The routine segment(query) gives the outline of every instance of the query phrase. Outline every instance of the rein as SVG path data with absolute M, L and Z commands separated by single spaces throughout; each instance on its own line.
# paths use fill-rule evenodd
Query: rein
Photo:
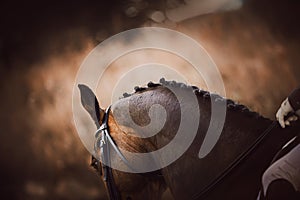
M 236 167 L 240 164 L 241 164 L 244 159 L 249 156 L 252 152 L 265 138 L 277 124 L 277 121 L 273 121 L 269 127 L 261 134 L 249 148 L 249 149 L 235 159 L 220 175 L 209 184 L 202 190 L 198 193 L 193 196 L 192 199 L 194 200 L 199 199 L 205 195 L 209 192 L 214 189 L 215 186 L 219 183 Z

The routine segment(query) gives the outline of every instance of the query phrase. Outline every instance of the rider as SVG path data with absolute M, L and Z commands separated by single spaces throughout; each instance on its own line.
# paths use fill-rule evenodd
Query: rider
M 283 199 L 287 199 L 291 200 L 296 199 L 300 200 L 300 150 L 299 137 L 294 139 L 294 142 L 296 142 L 296 146 L 288 153 L 284 156 L 275 162 L 267 169 L 263 175 L 262 180 L 263 190 L 261 191 L 261 195 L 262 199 L 272 200 Z M 295 121 L 300 117 L 300 88 L 293 91 L 283 102 L 276 115 L 278 121 L 282 128 L 284 128 L 290 124 L 290 122 Z M 285 118 L 289 114 L 291 114 L 286 120 Z

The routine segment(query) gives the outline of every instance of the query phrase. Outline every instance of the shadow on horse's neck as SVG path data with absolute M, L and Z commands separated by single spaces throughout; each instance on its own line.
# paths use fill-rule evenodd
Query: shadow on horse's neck
M 201 159 L 197 157 L 200 148 L 205 134 L 208 122 L 207 117 L 204 112 L 210 113 L 204 108 L 201 109 L 202 115 L 200 122 L 200 128 L 196 137 L 192 145 L 184 155 L 174 163 L 162 170 L 166 181 L 176 199 L 204 199 L 205 196 L 209 199 L 256 199 L 260 186 L 262 174 L 270 164 L 275 155 L 287 141 L 296 135 L 300 125 L 283 129 L 277 123 L 263 117 L 256 113 L 247 110 L 241 111 L 246 107 L 238 105 L 228 107 L 224 127 L 220 137 L 217 143 L 213 149 L 206 157 Z M 232 169 L 216 184 L 206 193 L 198 192 L 203 190 L 221 176 L 226 169 L 241 155 L 246 152 L 265 131 L 272 126 L 274 126 L 259 144 L 253 150 Z M 205 103 L 201 105 L 210 109 Z
M 194 87 L 192 94 L 197 96 L 199 107 L 201 111 L 199 126 L 197 134 L 192 144 L 184 154 L 177 160 L 170 165 L 161 170 L 167 185 L 175 197 L 179 199 L 190 199 L 221 175 L 224 170 L 236 160 L 243 152 L 247 151 L 259 136 L 272 124 L 271 120 L 265 118 L 254 112 L 249 111 L 245 106 L 237 104 L 230 100 L 227 100 L 227 110 L 225 123 L 220 138 L 210 153 L 206 157 L 199 159 L 198 154 L 210 122 L 211 110 L 211 98 L 216 98 L 206 92 Z M 140 89 L 137 93 L 116 103 L 113 107 L 113 112 L 115 116 L 119 116 L 115 123 L 119 124 L 123 132 L 130 132 L 127 136 L 138 134 L 138 131 L 126 129 L 128 122 L 128 115 L 124 115 L 123 111 L 123 107 L 129 105 L 131 118 L 140 126 L 145 126 L 150 120 L 148 113 L 150 107 L 154 104 L 160 104 L 166 109 L 168 118 L 164 126 L 158 134 L 145 140 L 141 139 L 137 140 L 135 139 L 128 141 L 131 145 L 133 151 L 138 151 L 142 147 L 142 151 L 159 149 L 169 143 L 174 137 L 180 121 L 180 107 L 176 98 L 165 86 L 156 86 Z M 282 130 L 277 124 L 258 146 L 244 159 L 221 181 L 207 194 L 208 199 L 254 199 L 260 185 L 260 177 L 271 161 L 276 151 L 295 134 L 295 128 Z M 122 142 L 116 141 L 118 145 L 122 146 Z M 189 130 L 186 130 L 186 134 L 189 134 Z
M 295 124 L 294 126 L 289 128 L 283 129 L 276 122 L 276 125 L 252 151 L 234 168 L 210 191 L 199 198 L 194 199 L 249 199 L 256 199 L 259 191 L 261 187 L 261 179 L 262 175 L 266 169 L 270 166 L 271 162 L 275 155 L 282 147 L 282 146 L 292 138 L 297 135 L 300 126 Z M 196 192 L 196 196 L 199 197 L 199 193 Z

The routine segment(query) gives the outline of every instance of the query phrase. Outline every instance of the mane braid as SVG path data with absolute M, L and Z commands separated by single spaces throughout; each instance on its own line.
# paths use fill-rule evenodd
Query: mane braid
M 240 104 L 236 102 L 231 99 L 227 99 L 217 94 L 213 93 L 200 89 L 196 86 L 190 85 L 188 85 L 184 83 L 173 81 L 166 81 L 165 78 L 161 78 L 159 82 L 160 83 L 154 83 L 150 81 L 147 85 L 147 87 L 140 87 L 138 86 L 134 87 L 135 92 L 130 94 L 126 93 L 123 94 L 123 98 L 129 97 L 133 95 L 138 93 L 142 93 L 149 90 L 150 89 L 154 89 L 160 86 L 167 87 L 174 87 L 186 89 L 192 89 L 193 93 L 197 96 L 203 97 L 203 98 L 208 100 L 212 99 L 213 101 L 218 102 L 226 101 L 227 108 L 228 110 L 240 112 L 245 114 L 249 116 L 249 117 L 260 118 L 265 118 L 258 113 L 253 111 L 252 111 L 246 106 L 242 104 Z

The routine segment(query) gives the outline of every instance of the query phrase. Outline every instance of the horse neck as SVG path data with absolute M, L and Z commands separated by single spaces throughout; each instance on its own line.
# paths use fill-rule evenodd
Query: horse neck
M 277 122 L 272 122 L 276 124 L 268 133 L 264 132 L 266 135 L 256 147 L 243 159 L 241 161 L 228 175 L 224 177 L 220 184 L 215 187 L 213 191 L 208 194 L 209 198 L 208 199 L 249 199 L 256 199 L 258 193 L 261 188 L 261 180 L 262 176 L 266 169 L 270 166 L 273 159 L 276 154 L 282 147 L 286 143 L 297 134 L 297 130 L 299 130 L 299 126 L 292 127 L 287 129 L 283 129 L 279 126 Z
M 162 171 L 167 177 L 166 181 L 174 195 L 179 199 L 192 197 L 208 185 L 213 182 L 233 163 L 244 153 L 248 151 L 253 145 L 262 134 L 266 134 L 263 140 L 255 147 L 253 151 L 249 151 L 249 155 L 244 158 L 221 182 L 211 195 L 211 199 L 248 199 L 254 199 L 260 186 L 260 179 L 263 172 L 269 165 L 273 157 L 276 153 L 296 132 L 296 128 L 282 130 L 277 124 L 267 132 L 268 128 L 275 122 L 262 117 L 257 114 L 244 109 L 240 106 L 229 106 L 226 116 L 226 119 L 222 133 L 217 143 L 213 149 L 206 157 L 201 159 L 197 157 L 200 148 L 209 122 L 207 122 L 210 116 L 210 107 L 204 103 L 201 107 L 202 116 L 200 122 L 200 128 L 197 136 L 194 142 L 186 153 L 174 163 Z M 243 196 L 248 193 L 248 197 Z
M 231 101 L 227 101 L 227 107 L 226 120 L 220 138 L 210 153 L 205 157 L 200 159 L 198 155 L 210 122 L 211 112 L 211 97 L 207 92 L 200 91 L 196 91 L 199 107 L 201 112 L 198 132 L 192 144 L 184 154 L 177 160 L 162 170 L 166 182 L 173 194 L 180 199 L 189 198 L 219 177 L 221 173 L 243 153 L 249 149 L 256 139 L 272 124 L 271 120 L 264 118 L 253 112 L 248 111 L 244 106 L 238 105 Z M 177 133 L 176 130 L 180 121 L 181 112 L 176 97 L 169 91 L 162 87 L 158 87 L 133 95 L 129 98 L 124 99 L 113 105 L 112 109 L 118 118 L 116 122 L 122 130 L 123 134 L 123 139 L 116 139 L 117 144 L 126 148 L 131 143 L 134 147 L 134 151 L 140 152 L 144 148 L 145 152 L 160 149 L 171 141 Z M 285 137 L 280 134 L 281 131 L 277 125 L 268 136 L 262 142 L 258 149 L 251 153 L 251 164 L 241 164 L 240 171 L 236 170 L 242 177 L 246 177 L 246 172 L 255 171 L 255 175 L 249 178 L 250 185 L 256 183 L 258 186 L 260 176 L 269 163 L 275 153 L 279 148 L 289 137 Z M 144 126 L 151 122 L 148 114 L 149 108 L 154 104 L 160 104 L 165 108 L 169 116 L 163 129 L 156 135 L 147 140 L 141 139 L 128 139 L 126 143 L 122 141 L 130 135 L 139 133 L 127 128 L 128 122 L 128 113 L 124 111 L 129 104 L 130 112 L 130 118 L 139 125 Z M 242 180 L 235 179 L 230 183 L 235 184 L 241 184 Z M 118 133 L 112 136 L 117 138 Z M 248 168 L 243 166 L 250 166 L 254 168 Z M 188 129 L 185 134 L 190 134 Z M 224 191 L 219 193 L 224 195 Z M 247 186 L 243 188 L 251 188 Z

